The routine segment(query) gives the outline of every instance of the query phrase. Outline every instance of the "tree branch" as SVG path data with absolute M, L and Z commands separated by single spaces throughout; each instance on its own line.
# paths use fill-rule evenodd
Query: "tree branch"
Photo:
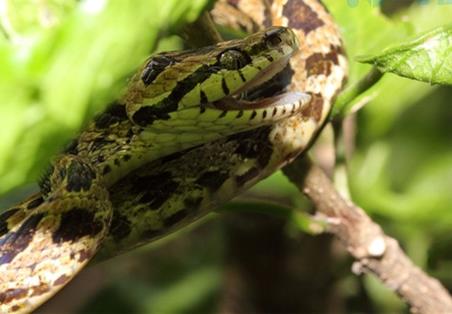
M 434 313 L 452 313 L 452 300 L 447 290 L 441 285 L 439 281 L 429 276 L 416 266 L 412 262 L 404 253 L 396 240 L 384 234 L 381 228 L 360 208 L 350 201 L 344 199 L 335 189 L 331 181 L 321 169 L 308 161 L 299 158 L 282 170 L 295 185 L 313 202 L 317 209 L 317 215 L 328 222 L 328 231 L 335 235 L 344 244 L 348 251 L 356 260 L 352 268 L 354 274 L 372 273 L 376 276 L 390 289 L 394 291 L 408 303 L 413 313 L 429 314 Z

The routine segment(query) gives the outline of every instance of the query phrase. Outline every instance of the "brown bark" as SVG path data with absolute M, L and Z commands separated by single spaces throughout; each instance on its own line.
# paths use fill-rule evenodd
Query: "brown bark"
M 343 198 L 336 190 L 331 181 L 322 170 L 308 161 L 299 158 L 283 170 L 289 178 L 313 203 L 317 210 L 317 216 L 325 220 L 328 224 L 328 231 L 340 239 L 350 253 L 355 259 L 352 269 L 355 274 L 372 273 L 390 289 L 394 291 L 408 303 L 413 313 L 452 313 L 452 300 L 448 291 L 443 287 L 439 281 L 429 276 L 414 264 L 404 253 L 396 240 L 384 234 L 381 228 L 360 208 L 350 201 Z

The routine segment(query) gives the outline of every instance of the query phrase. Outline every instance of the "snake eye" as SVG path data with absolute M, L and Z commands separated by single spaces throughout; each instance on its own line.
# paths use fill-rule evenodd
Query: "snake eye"
M 228 70 L 237 70 L 244 67 L 245 66 L 249 63 L 250 63 L 250 58 L 244 53 L 238 50 L 234 49 L 230 49 L 223 52 L 219 55 L 218 60 L 219 62 L 222 66 L 223 67 Z
M 151 84 L 160 73 L 168 66 L 174 63 L 174 60 L 166 56 L 162 55 L 157 55 L 150 59 L 150 60 L 146 65 L 142 73 L 141 78 L 141 79 L 145 85 L 147 85 Z
M 265 33 L 265 40 L 267 47 L 271 48 L 274 47 L 278 46 L 282 41 L 281 37 L 280 36 L 281 32 L 280 29 L 274 29 Z

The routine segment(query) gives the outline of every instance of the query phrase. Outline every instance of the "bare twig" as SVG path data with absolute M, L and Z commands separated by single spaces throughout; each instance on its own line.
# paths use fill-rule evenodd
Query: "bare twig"
M 351 202 L 343 198 L 335 189 L 331 181 L 320 168 L 305 160 L 299 158 L 284 169 L 285 173 L 294 184 L 313 202 L 317 209 L 317 214 L 329 222 L 329 231 L 341 240 L 349 252 L 356 260 L 352 268 L 355 274 L 372 273 L 380 279 L 385 285 L 403 298 L 410 305 L 412 313 L 452 313 L 452 300 L 447 290 L 435 279 L 429 276 L 416 266 L 412 262 L 404 253 L 396 240 L 384 234 L 381 228 L 375 223 L 370 218 L 363 210 Z

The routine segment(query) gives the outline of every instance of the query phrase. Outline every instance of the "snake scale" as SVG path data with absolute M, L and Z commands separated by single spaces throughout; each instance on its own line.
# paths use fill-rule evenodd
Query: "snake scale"
M 161 237 L 197 219 L 279 169 L 305 150 L 325 122 L 333 100 L 346 80 L 347 64 L 338 30 L 324 6 L 316 0 L 219 0 L 211 12 L 216 23 L 254 34 L 244 38 L 194 50 L 158 54 L 150 57 L 131 79 L 122 97 L 103 112 L 56 159 L 40 184 L 41 191 L 19 204 L 0 213 L 0 313 L 28 313 L 51 297 L 78 273 L 95 254 L 100 259 L 110 257 Z

